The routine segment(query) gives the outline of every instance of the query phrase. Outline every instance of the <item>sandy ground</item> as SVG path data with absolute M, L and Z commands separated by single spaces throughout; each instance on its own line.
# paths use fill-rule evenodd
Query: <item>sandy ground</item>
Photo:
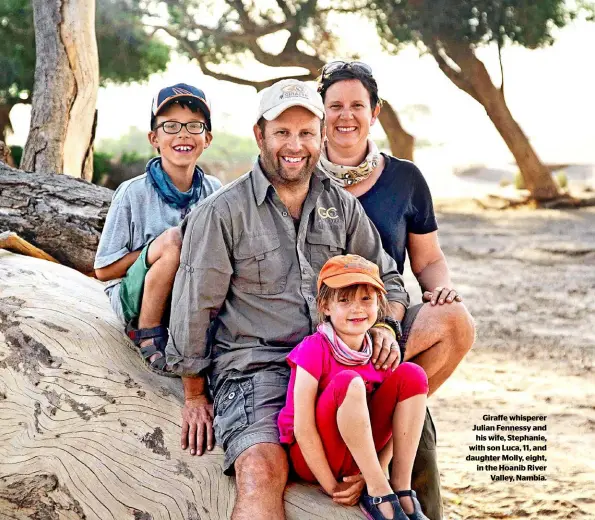
M 446 517 L 450 520 L 469 519 L 595 519 L 595 218 L 595 208 L 576 211 L 478 211 L 474 204 L 449 201 L 438 205 L 441 244 L 451 267 L 455 284 L 477 322 L 477 341 L 474 348 L 452 377 L 429 401 L 438 432 L 439 461 L 442 477 Z M 547 442 L 534 442 L 529 445 L 545 444 L 547 461 L 534 463 L 547 466 L 546 471 L 477 471 L 477 462 L 465 461 L 471 444 L 504 444 L 492 442 L 476 442 L 473 425 L 490 424 L 511 425 L 510 421 L 485 422 L 482 418 L 486 415 L 546 415 L 546 421 L 530 423 L 546 425 L 547 431 L 530 433 L 546 435 Z M 493 482 L 490 474 L 544 474 L 546 481 Z

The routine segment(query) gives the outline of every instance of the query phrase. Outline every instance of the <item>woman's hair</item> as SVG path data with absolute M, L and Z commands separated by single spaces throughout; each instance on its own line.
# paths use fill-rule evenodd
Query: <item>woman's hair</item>
M 318 317 L 319 322 L 330 321 L 330 317 L 326 316 L 323 309 L 332 301 L 337 301 L 342 298 L 353 299 L 360 285 L 366 287 L 368 291 L 373 291 L 377 294 L 378 300 L 378 315 L 377 319 L 380 319 L 388 314 L 389 307 L 386 295 L 374 286 L 367 284 L 359 284 L 337 289 L 330 288 L 326 284 L 322 283 L 316 299 L 317 303 Z
M 369 93 L 371 108 L 373 111 L 377 105 L 382 105 L 382 101 L 379 96 L 377 83 L 373 76 L 362 69 L 358 67 L 350 67 L 348 63 L 344 66 L 334 71 L 327 75 L 322 74 L 318 79 L 318 85 L 317 90 L 324 101 L 327 90 L 334 84 L 341 81 L 352 80 L 359 80 Z

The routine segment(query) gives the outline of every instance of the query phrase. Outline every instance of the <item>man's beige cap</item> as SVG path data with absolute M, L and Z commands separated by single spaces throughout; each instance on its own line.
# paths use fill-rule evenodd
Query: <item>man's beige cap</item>
M 269 121 L 276 119 L 280 114 L 290 107 L 301 106 L 307 109 L 320 119 L 324 119 L 324 105 L 320 94 L 303 82 L 295 79 L 282 80 L 263 90 L 258 111 L 257 121 L 262 117 Z

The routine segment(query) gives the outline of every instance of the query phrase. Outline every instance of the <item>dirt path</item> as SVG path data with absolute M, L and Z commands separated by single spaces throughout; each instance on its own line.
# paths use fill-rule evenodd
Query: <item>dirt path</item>
M 451 203 L 438 206 L 441 242 L 452 270 L 455 283 L 477 321 L 478 335 L 476 346 L 454 375 L 430 401 L 438 432 L 439 459 L 444 489 L 446 519 L 452 520 L 467 519 L 595 519 L 595 380 L 593 368 L 595 360 L 595 210 L 479 212 L 472 204 Z M 545 422 L 533 421 L 531 425 L 546 425 L 547 431 L 529 433 L 545 435 L 547 444 L 546 461 L 534 464 L 547 466 L 546 471 L 477 471 L 478 462 L 465 461 L 468 455 L 482 455 L 470 451 L 469 446 L 503 443 L 477 441 L 475 436 L 486 433 L 471 431 L 474 425 L 516 424 L 509 421 L 484 421 L 486 415 L 547 415 Z M 517 475 L 544 474 L 546 481 L 492 482 L 491 474 Z

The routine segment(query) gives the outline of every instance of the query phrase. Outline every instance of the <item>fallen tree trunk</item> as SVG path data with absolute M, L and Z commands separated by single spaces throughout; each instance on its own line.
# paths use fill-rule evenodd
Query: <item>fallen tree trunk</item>
M 66 175 L 30 173 L 10 168 L 0 162 L 0 232 L 11 231 L 40 248 L 64 264 L 85 273 L 92 273 L 95 254 L 113 193 L 112 191 Z
M 102 284 L 62 265 L 0 251 L 0 437 L 0 518 L 60 518 L 72 520 L 199 520 L 229 519 L 235 498 L 233 480 L 222 474 L 223 455 L 219 448 L 201 457 L 192 457 L 180 447 L 182 389 L 180 380 L 158 376 L 145 368 L 138 355 L 128 348 L 128 342 L 102 291 Z M 336 505 L 317 488 L 293 483 L 284 494 L 288 519 L 362 519 L 359 510 Z

